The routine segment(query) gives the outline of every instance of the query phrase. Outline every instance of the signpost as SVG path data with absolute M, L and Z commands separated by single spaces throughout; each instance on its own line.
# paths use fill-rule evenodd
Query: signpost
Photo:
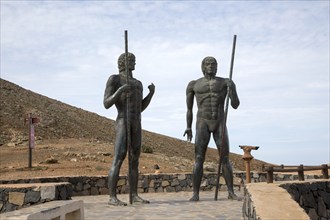
M 28 167 L 31 168 L 32 168 L 32 149 L 36 148 L 35 147 L 35 133 L 34 124 L 38 123 L 40 118 L 32 117 L 32 113 L 29 113 L 28 116 L 29 117 L 25 120 L 28 122 L 29 138 L 29 146 L 28 144 L 29 152 L 29 158 Z

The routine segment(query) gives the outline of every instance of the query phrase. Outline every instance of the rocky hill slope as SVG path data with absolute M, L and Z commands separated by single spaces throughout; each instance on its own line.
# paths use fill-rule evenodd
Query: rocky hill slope
M 113 148 L 114 136 L 114 121 L 91 112 L 72 106 L 25 89 L 6 80 L 0 79 L 0 86 L 1 90 L 0 99 L 0 150 L 6 150 L 6 152 L 13 152 L 19 148 L 27 145 L 28 137 L 27 126 L 24 122 L 29 112 L 34 116 L 40 118 L 40 122 L 36 126 L 36 139 L 40 144 L 45 143 L 55 147 L 59 140 L 70 140 L 71 145 L 79 147 L 79 142 L 83 146 L 86 142 L 103 144 L 108 145 Z M 182 140 L 143 130 L 143 148 L 149 151 L 148 157 L 140 156 L 146 160 L 154 155 L 158 157 L 162 156 L 168 158 L 180 160 L 184 159 L 193 162 L 194 158 L 194 145 Z M 231 154 L 231 160 L 235 170 L 244 170 L 244 162 L 241 158 L 241 155 Z M 215 149 L 209 148 L 207 154 L 207 161 L 216 165 L 218 156 Z M 252 164 L 252 169 L 259 170 L 265 162 L 256 160 Z M 0 164 L 2 168 L 8 168 L 8 164 L 4 165 L 4 160 L 0 158 Z M 97 151 L 93 147 L 90 151 Z M 1 155 L 4 156 L 4 151 Z

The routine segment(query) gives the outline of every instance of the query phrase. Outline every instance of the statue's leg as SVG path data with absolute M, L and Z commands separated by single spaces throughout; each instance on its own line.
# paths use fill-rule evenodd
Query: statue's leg
M 195 148 L 195 161 L 193 171 L 192 181 L 193 187 L 193 195 L 190 200 L 191 201 L 198 201 L 199 199 L 199 195 L 200 187 L 203 175 L 203 165 L 207 148 L 210 138 L 210 133 L 207 124 L 202 120 L 197 120 L 196 127 Z
M 123 119 L 117 119 L 116 124 L 116 137 L 114 149 L 115 150 L 115 154 L 113 160 L 112 165 L 109 171 L 108 178 L 108 185 L 110 198 L 108 204 L 118 206 L 118 205 L 122 206 L 126 206 L 127 204 L 121 201 L 117 198 L 116 189 L 117 191 L 117 183 L 119 178 L 119 174 L 121 166 L 126 156 L 127 151 L 126 140 L 126 133 L 125 120 Z
M 225 181 L 228 189 L 228 199 L 239 200 L 241 199 L 234 193 L 233 184 L 233 172 L 232 167 L 230 163 L 229 156 L 224 156 L 222 164 L 222 172 L 224 176 Z
M 141 124 L 140 120 L 136 120 L 131 122 L 132 129 L 131 144 L 131 160 L 132 158 L 131 165 L 131 175 L 132 173 L 131 180 L 132 184 L 131 188 L 132 192 L 132 202 L 135 203 L 149 203 L 149 201 L 145 200 L 138 196 L 137 189 L 138 184 L 139 164 L 139 160 L 141 149 L 141 137 L 142 135 Z
M 226 128 L 223 146 L 222 147 L 222 152 L 220 152 L 222 141 L 222 126 L 220 126 L 219 132 L 215 132 L 214 137 L 219 153 L 223 154 L 223 158 L 221 166 L 223 175 L 227 186 L 228 192 L 228 199 L 240 200 L 239 199 L 239 197 L 235 195 L 233 187 L 233 172 L 231 164 L 229 158 L 229 140 L 227 130 L 227 128 Z

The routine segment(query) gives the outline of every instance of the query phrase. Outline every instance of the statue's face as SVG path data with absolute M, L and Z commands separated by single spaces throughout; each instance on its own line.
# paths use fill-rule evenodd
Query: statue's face
M 135 64 L 136 66 L 135 57 L 133 56 L 129 56 L 128 59 L 128 66 L 129 70 L 135 70 Z
M 208 57 L 210 58 L 206 58 L 203 63 L 203 73 L 211 76 L 215 76 L 217 71 L 217 64 L 216 60 L 212 57 Z
M 135 58 L 134 54 L 130 53 L 128 53 L 128 67 L 130 71 L 135 70 Z M 124 71 L 125 69 L 125 53 L 121 54 L 118 60 L 118 65 L 119 71 Z

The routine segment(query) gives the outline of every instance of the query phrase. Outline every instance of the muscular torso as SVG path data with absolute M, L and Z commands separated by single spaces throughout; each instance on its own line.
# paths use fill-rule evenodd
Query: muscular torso
M 130 87 L 129 92 L 129 110 L 130 118 L 132 119 L 136 119 L 140 120 L 141 118 L 143 91 L 142 83 L 134 78 L 130 78 L 129 83 Z M 117 108 L 118 114 L 118 118 L 122 118 L 126 117 L 127 111 L 127 97 L 125 92 L 121 94 L 119 98 L 115 104 Z M 115 87 L 115 91 L 122 86 L 126 84 L 126 77 L 122 76 L 116 75 L 113 85 L 111 85 Z
M 223 118 L 224 110 L 224 105 L 225 99 L 227 92 L 227 87 L 225 83 L 225 79 L 218 77 L 209 80 L 203 77 L 195 81 L 192 89 L 195 95 L 197 103 L 198 109 L 197 117 L 209 120 L 217 120 Z

